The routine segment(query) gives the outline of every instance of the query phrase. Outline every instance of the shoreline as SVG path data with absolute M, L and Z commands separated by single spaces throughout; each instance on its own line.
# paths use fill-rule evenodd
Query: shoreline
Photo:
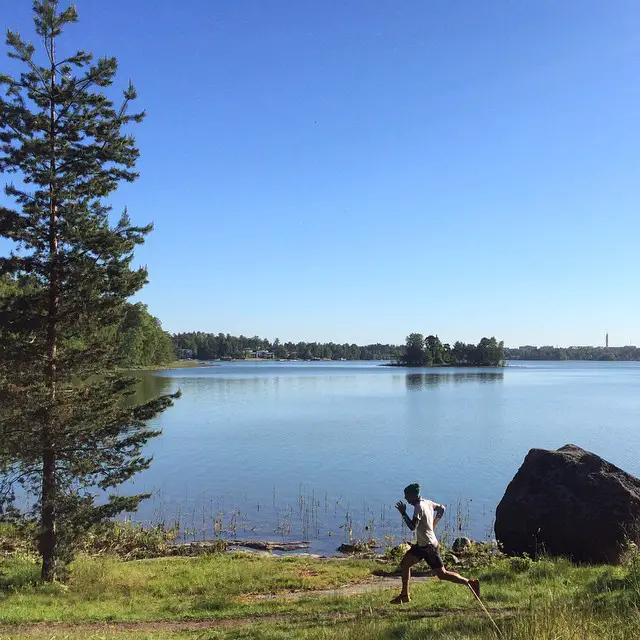
M 151 365 L 139 367 L 121 369 L 124 371 L 133 373 L 138 372 L 150 372 L 167 371 L 186 368 L 216 367 L 221 365 L 218 363 L 210 363 L 193 360 L 181 360 L 170 363 L 159 365 Z

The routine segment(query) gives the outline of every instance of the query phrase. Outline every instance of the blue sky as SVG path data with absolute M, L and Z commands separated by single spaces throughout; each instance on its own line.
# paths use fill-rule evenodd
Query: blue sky
M 155 222 L 155 230 L 137 256 L 150 270 L 150 283 L 139 296 L 169 331 L 200 330 L 292 339 L 350 342 L 401 342 L 410 331 L 435 332 L 447 341 L 495 335 L 509 344 L 601 344 L 608 330 L 611 344 L 640 344 L 638 277 L 640 273 L 640 4 L 634 0 L 436 1 L 159 0 L 151 2 L 77 0 L 80 22 L 68 29 L 62 49 L 80 48 L 119 58 L 121 87 L 132 78 L 149 117 L 135 130 L 141 153 L 139 182 L 124 186 L 112 199 L 116 210 L 127 205 L 135 222 Z M 3 3 L 0 25 L 32 38 L 30 1 Z M 3 57 L 0 70 L 16 69 Z

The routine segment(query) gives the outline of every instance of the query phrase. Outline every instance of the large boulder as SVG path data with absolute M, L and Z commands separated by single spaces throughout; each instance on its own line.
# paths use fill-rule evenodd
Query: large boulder
M 567 556 L 578 562 L 619 564 L 624 549 L 628 542 L 640 543 L 640 480 L 594 454 L 574 445 L 568 444 L 557 450 L 531 449 L 509 485 L 496 511 L 495 533 L 505 552 L 510 555 L 528 554 L 534 557 L 542 553 L 554 556 Z

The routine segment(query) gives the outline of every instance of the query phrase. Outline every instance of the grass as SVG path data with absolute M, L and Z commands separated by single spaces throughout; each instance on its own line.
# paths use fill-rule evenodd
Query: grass
M 38 582 L 38 565 L 30 558 L 15 558 L 4 563 L 0 602 L 1 620 L 6 623 L 50 621 L 166 620 L 234 617 L 261 613 L 263 604 L 241 599 L 251 595 L 293 591 L 331 588 L 372 578 L 373 563 L 353 560 L 339 561 L 322 561 L 293 558 L 265 558 L 252 554 L 219 554 L 194 558 L 167 558 L 126 563 L 113 558 L 97 558 L 79 557 L 73 565 L 71 581 L 66 585 L 43 585 Z M 268 612 L 280 611 L 280 605 L 273 603 Z
M 125 562 L 111 557 L 95 558 L 80 556 L 73 565 L 72 579 L 67 585 L 39 583 L 36 560 L 24 554 L 0 561 L 0 640 L 99 638 L 103 639 L 156 638 L 227 639 L 260 638 L 271 640 L 283 638 L 364 640 L 433 638 L 445 640 L 491 639 L 497 636 L 466 588 L 431 580 L 414 585 L 412 603 L 398 607 L 388 604 L 395 588 L 352 596 L 309 596 L 296 599 L 260 598 L 259 595 L 327 589 L 372 580 L 375 569 L 391 570 L 376 560 L 325 560 L 293 556 L 281 558 L 249 554 L 221 554 L 192 558 L 170 558 Z M 482 580 L 484 601 L 508 639 L 520 640 L 590 640 L 598 638 L 636 640 L 640 626 L 640 561 L 637 556 L 628 567 L 577 567 L 564 560 L 497 559 L 488 566 L 467 571 Z M 115 623 L 124 621 L 141 624 L 137 628 Z

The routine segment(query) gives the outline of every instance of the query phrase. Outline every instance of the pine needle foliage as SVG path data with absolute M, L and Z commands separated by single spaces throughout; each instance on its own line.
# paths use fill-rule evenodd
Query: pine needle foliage
M 129 112 L 137 93 L 130 83 L 118 108 L 106 94 L 117 72 L 116 58 L 97 59 L 85 51 L 59 56 L 58 46 L 63 30 L 78 19 L 74 5 L 62 10 L 56 0 L 36 0 L 33 4 L 35 30 L 42 46 L 40 50 L 10 30 L 7 34 L 8 55 L 24 69 L 17 78 L 0 73 L 0 173 L 15 180 L 4 187 L 12 207 L 0 206 L 0 236 L 12 242 L 12 251 L 0 259 L 0 505 L 7 509 L 19 484 L 25 496 L 35 496 L 26 509 L 39 527 L 39 550 L 42 557 L 42 578 L 47 581 L 63 578 L 82 530 L 123 512 L 135 510 L 145 495 L 121 496 L 109 493 L 152 462 L 144 453 L 144 444 L 161 432 L 147 422 L 169 406 L 175 396 L 163 396 L 137 407 L 130 400 L 137 380 L 119 374 L 118 330 L 126 308 L 126 301 L 147 282 L 147 270 L 131 266 L 135 247 L 143 243 L 152 226 L 134 226 L 126 211 L 113 223 L 107 199 L 121 181 L 132 182 L 137 178 L 135 166 L 139 153 L 129 127 L 142 121 L 144 112 Z

